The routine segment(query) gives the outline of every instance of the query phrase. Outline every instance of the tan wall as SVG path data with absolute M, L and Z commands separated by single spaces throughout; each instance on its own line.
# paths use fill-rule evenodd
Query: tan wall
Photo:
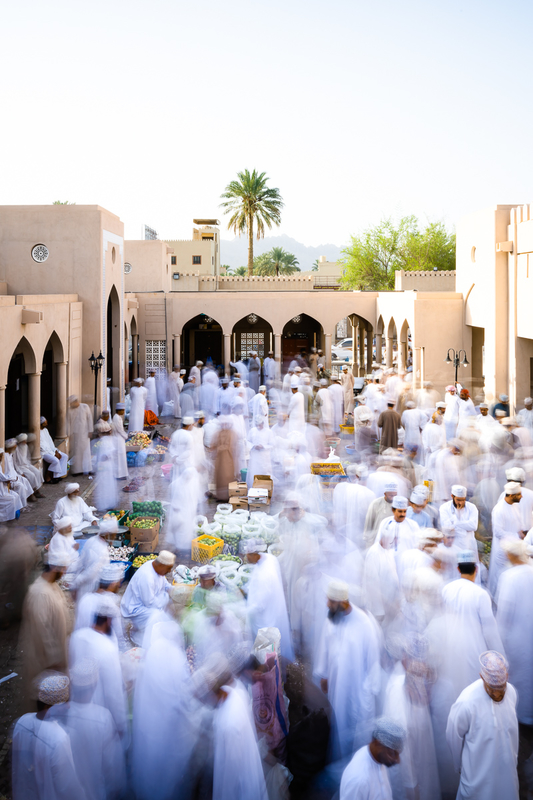
M 201 274 L 206 274 L 211 275 L 215 273 L 215 243 L 211 241 L 189 240 L 167 240 L 166 244 L 173 249 L 173 254 L 177 259 L 177 265 L 169 268 L 173 271 L 190 273 L 197 271 Z M 200 255 L 202 259 L 201 265 L 194 265 L 192 259 L 193 255 Z
M 125 262 L 131 263 L 132 271 L 124 276 L 125 291 L 132 292 L 171 291 L 172 272 L 175 268 L 171 266 L 171 249 L 166 242 L 155 240 L 128 240 L 124 242 Z
M 411 271 L 395 270 L 395 290 L 414 290 L 426 292 L 441 291 L 450 292 L 454 292 L 456 288 L 456 274 L 455 270 L 446 270 L 435 271 L 415 270 Z

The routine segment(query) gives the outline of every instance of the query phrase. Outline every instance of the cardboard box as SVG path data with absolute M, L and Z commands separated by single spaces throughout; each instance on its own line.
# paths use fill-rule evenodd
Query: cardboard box
M 156 537 L 158 537 L 160 529 L 160 519 L 153 518 L 154 524 L 149 528 L 141 528 L 133 526 L 133 522 L 142 518 L 137 518 L 132 521 L 132 525 L 129 526 L 130 540 L 131 545 L 138 543 L 143 543 L 151 541 Z M 146 550 L 141 551 L 146 553 Z M 147 552 L 152 552 L 151 550 Z
M 273 486 L 273 482 L 270 475 L 255 475 L 253 483 L 253 488 L 259 488 L 268 490 L 268 496 L 272 498 Z
M 265 513 L 270 513 L 270 501 L 267 497 L 267 503 L 261 502 L 250 502 L 248 505 L 248 509 L 250 512 L 255 511 L 261 511 Z
M 233 497 L 243 497 L 247 496 L 248 491 L 247 484 L 242 482 L 231 482 L 229 485 L 229 495 Z
M 145 541 L 138 542 L 138 547 L 137 554 L 148 554 L 156 552 L 158 549 L 158 545 L 159 535 L 157 532 L 153 538 Z
M 248 501 L 247 497 L 232 496 L 228 499 L 234 510 L 241 509 L 248 510 Z

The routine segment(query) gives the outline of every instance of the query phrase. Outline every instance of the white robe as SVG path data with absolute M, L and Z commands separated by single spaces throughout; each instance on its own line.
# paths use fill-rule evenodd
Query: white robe
M 53 459 L 49 467 L 49 471 L 53 474 L 55 478 L 60 478 L 67 474 L 68 458 L 67 453 L 61 453 L 56 447 L 47 428 L 40 429 L 40 448 L 41 456 L 48 464 Z M 56 459 L 55 452 L 60 452 L 60 458 Z
M 341 385 L 337 383 L 334 383 L 329 386 L 328 391 L 331 397 L 333 410 L 333 428 L 335 433 L 340 432 L 340 426 L 344 421 L 344 393 Z
M 19 495 L 23 506 L 27 506 L 27 498 L 33 494 L 33 488 L 27 479 L 19 474 L 16 470 L 13 461 L 13 456 L 5 451 L 4 456 L 4 467 L 3 474 L 7 477 L 11 484 L 11 489 Z
M 33 490 L 39 490 L 43 482 L 42 470 L 32 465 L 29 455 L 28 447 L 25 441 L 17 444 L 16 449 L 13 454 L 13 461 L 16 471 L 30 482 Z
M 370 740 L 376 708 L 375 701 L 380 689 L 379 647 L 377 634 L 373 624 L 364 612 L 352 606 L 351 613 L 344 615 L 340 622 L 334 623 L 327 619 L 324 626 L 322 640 L 315 669 L 317 676 L 328 680 L 328 698 L 334 711 L 335 721 L 331 736 L 331 744 L 334 759 L 350 756 L 357 748 Z
M 420 410 L 415 408 L 413 409 L 407 409 L 402 413 L 401 422 L 405 431 L 404 440 L 406 445 L 415 445 L 420 447 L 422 443 L 422 439 L 421 432 L 427 420 L 426 415 Z
M 166 532 L 167 539 L 173 550 L 179 550 L 190 551 L 192 540 L 195 534 L 194 518 L 198 513 L 198 508 L 200 500 L 200 488 L 198 474 L 194 467 L 188 466 L 180 476 L 173 481 L 170 487 L 170 506 L 168 510 L 168 518 Z
M 245 695 L 234 685 L 222 687 L 228 695 L 219 705 L 215 711 L 213 723 L 213 745 L 214 759 L 212 800 L 268 800 L 268 796 L 255 731 L 252 726 L 250 709 L 246 708 Z
M 533 606 L 533 570 L 529 564 L 525 564 L 512 567 L 502 573 L 499 580 L 497 597 L 498 605 L 496 617 L 509 665 L 509 679 L 516 688 L 518 695 L 517 715 L 520 722 L 529 726 L 533 725 L 533 685 L 531 679 L 531 665 L 533 661 L 533 619 L 530 611 Z
M 457 800 L 472 798 L 487 800 L 518 800 L 519 795 L 517 769 L 518 745 L 518 723 L 516 715 L 517 694 L 513 686 L 508 682 L 504 700 L 496 704 L 486 693 L 483 683 L 480 678 L 465 689 L 451 708 L 446 731 L 446 738 L 452 753 L 455 770 L 462 771 Z
M 272 475 L 271 451 L 274 445 L 274 436 L 268 425 L 260 427 L 254 427 L 250 429 L 248 436 L 248 440 L 250 447 L 249 461 L 247 472 L 247 482 L 248 488 L 252 488 L 255 475 Z
M 124 430 L 123 421 L 123 417 L 116 413 L 113 417 L 111 425 L 112 429 L 112 433 L 111 437 L 115 446 L 115 478 L 128 478 L 127 456 L 125 444 L 128 435 Z
M 289 431 L 291 432 L 296 431 L 304 433 L 305 427 L 305 419 L 304 396 L 301 392 L 297 391 L 291 394 L 287 410 Z
M 110 637 L 91 628 L 84 628 L 73 631 L 69 644 L 69 664 L 71 668 L 84 658 L 94 658 L 98 663 L 98 678 L 92 701 L 108 709 L 112 716 L 119 735 L 123 738 L 127 732 L 126 697 L 117 643 Z
M 58 531 L 53 535 L 48 548 L 48 560 L 50 564 L 68 566 L 68 571 L 73 572 L 76 568 L 76 563 L 79 558 L 78 552 L 75 548 L 76 543 L 72 533 L 65 535 Z
M 276 361 L 272 358 L 268 357 L 264 359 L 263 366 L 263 373 L 264 377 L 265 385 L 270 388 L 273 384 L 275 382 L 278 371 Z
M 92 468 L 91 460 L 90 435 L 93 431 L 93 424 L 92 415 L 88 405 L 84 403 L 80 403 L 77 408 L 69 408 L 68 415 L 69 448 L 69 452 L 71 463 L 71 472 L 74 476 L 79 473 L 90 473 Z
M 0 470 L 0 522 L 5 522 L 15 518 L 18 511 L 22 510 L 22 503 L 18 494 L 14 491 L 9 489 L 7 476 Z M 0 454 L 0 466 L 2 463 L 2 459 Z
M 110 509 L 117 509 L 118 497 L 116 478 L 116 439 L 109 434 L 100 438 L 99 442 L 99 446 L 96 451 L 97 455 L 96 477 L 94 491 L 94 495 L 96 508 L 100 511 L 106 511 Z
M 398 612 L 400 605 L 400 587 L 394 551 L 389 548 L 385 548 L 378 539 L 368 550 L 364 564 L 364 572 L 363 589 L 365 608 L 369 611 L 386 626 L 392 621 Z
M 13 800 L 86 800 L 86 796 L 76 771 L 69 736 L 56 720 L 38 719 L 35 713 L 28 713 L 19 719 L 14 727 L 12 750 Z
M 55 525 L 62 517 L 67 516 L 71 518 L 73 532 L 80 531 L 90 525 L 93 520 L 97 520 L 91 509 L 80 496 L 73 497 L 66 495 L 58 500 L 51 516 L 52 521 Z
M 145 380 L 144 387 L 147 393 L 145 408 L 146 410 L 151 412 L 157 416 L 159 415 L 156 386 L 156 381 L 155 377 L 149 377 Z
M 455 697 L 479 676 L 480 667 L 479 656 L 484 652 L 492 649 L 504 654 L 503 645 L 493 613 L 490 597 L 486 591 L 468 579 L 462 578 L 447 584 L 444 588 L 442 594 L 447 615 L 448 634 L 448 656 L 451 672 L 448 678 L 453 685 Z
M 260 383 L 261 367 L 261 362 L 258 356 L 249 359 L 248 366 L 248 374 L 249 386 L 251 390 L 255 393 L 257 393 L 259 388 Z
M 101 571 L 110 561 L 107 542 L 100 535 L 95 535 L 86 542 L 80 554 L 77 574 L 71 586 L 72 589 L 76 590 L 78 603 L 84 594 L 95 591 L 99 584 Z
M 503 497 L 492 510 L 492 525 L 493 533 L 489 571 L 489 590 L 494 600 L 496 600 L 496 592 L 500 575 L 509 565 L 506 553 L 501 549 L 501 542 L 505 539 L 521 539 L 519 534 L 523 529 L 523 520 L 519 507 L 520 503 L 516 504 L 509 504 Z
M 128 434 L 130 435 L 136 432 L 142 432 L 144 427 L 144 420 L 145 406 L 148 393 L 146 388 L 143 386 L 132 386 L 130 391 L 131 405 L 128 422 Z
M 116 613 L 112 619 L 112 626 L 111 637 L 117 644 L 121 653 L 130 648 L 126 644 L 119 604 L 119 597 L 115 594 L 104 590 L 100 591 L 90 592 L 82 596 L 76 605 L 76 617 L 74 629 L 87 628 L 92 627 L 98 607 L 104 598 L 109 602 L 110 607 L 116 607 Z
M 191 689 L 189 665 L 179 641 L 179 628 L 174 636 L 168 634 L 172 629 L 169 622 L 154 626 L 152 642 L 147 652 L 137 679 L 134 697 L 132 739 L 132 765 L 135 796 L 140 800 L 174 800 L 179 797 L 188 798 L 190 791 L 190 760 L 201 730 L 202 710 Z M 166 629 L 167 635 L 162 635 Z
M 293 661 L 293 648 L 286 602 L 278 559 L 273 555 L 266 553 L 262 553 L 258 562 L 252 572 L 248 583 L 247 612 L 254 641 L 259 629 L 265 627 L 275 627 L 279 629 L 281 636 L 281 654 L 289 660 Z
M 252 402 L 251 423 L 253 425 L 257 425 L 258 419 L 262 419 L 265 425 L 268 426 L 269 422 L 268 402 L 265 395 L 258 392 L 254 397 Z
M 115 800 L 122 795 L 126 787 L 126 774 L 124 754 L 113 718 L 108 709 L 94 702 L 77 702 L 74 698 L 78 688 L 71 686 L 70 702 L 53 706 L 47 714 L 47 719 L 54 719 L 64 728 L 69 736 L 76 772 L 85 792 L 86 800 Z
M 370 752 L 368 746 L 364 746 L 357 751 L 344 771 L 341 781 L 339 800 L 392 800 L 393 797 L 386 766 L 376 763 Z
M 177 477 L 183 473 L 187 468 L 193 465 L 194 453 L 194 443 L 191 431 L 182 428 L 174 432 L 171 437 L 168 451 L 174 465 L 173 475 Z
M 169 375 L 170 398 L 173 403 L 173 414 L 175 418 L 181 417 L 180 398 L 181 389 L 183 388 L 183 382 L 180 376 L 179 372 L 171 372 Z
M 463 509 L 459 509 L 454 506 L 453 500 L 449 500 L 441 505 L 439 510 L 440 528 L 447 531 L 455 531 L 455 537 L 454 544 L 461 550 L 472 550 L 476 556 L 475 560 L 478 561 L 478 551 L 475 533 L 477 531 L 479 514 L 477 507 L 472 503 L 466 502 Z
M 334 414 L 333 399 L 328 389 L 324 387 L 318 390 L 315 400 L 315 402 L 320 411 L 320 416 L 319 425 L 326 435 L 330 435 L 333 431 L 334 419 Z
M 153 611 L 165 609 L 169 601 L 169 593 L 171 585 L 164 576 L 158 574 L 153 567 L 153 561 L 143 563 L 129 583 L 121 602 L 121 611 L 124 618 L 131 621 L 137 634 L 136 640 L 142 638 L 142 634 Z
M 336 530 L 359 547 L 364 550 L 365 545 L 363 536 L 366 516 L 370 503 L 377 498 L 372 491 L 360 483 L 338 483 L 333 492 L 333 511 Z

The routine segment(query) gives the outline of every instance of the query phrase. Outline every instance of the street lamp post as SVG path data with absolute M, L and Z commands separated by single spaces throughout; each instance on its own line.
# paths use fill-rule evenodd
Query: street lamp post
M 457 384 L 458 374 L 458 369 L 460 365 L 466 368 L 469 364 L 468 359 L 467 361 L 466 351 L 464 350 L 455 351 L 453 348 L 449 348 L 446 359 L 445 358 L 445 363 L 451 364 L 453 363 L 455 370 L 455 384 Z M 461 362 L 461 354 L 464 356 Z M 450 358 L 450 352 L 452 355 Z
M 90 358 L 88 359 L 90 363 L 91 369 L 94 373 L 95 378 L 94 401 L 94 420 L 96 423 L 97 407 L 97 399 L 98 379 L 98 375 L 103 366 L 104 360 L 105 360 L 100 350 L 98 357 L 94 357 L 94 351 L 93 351 Z

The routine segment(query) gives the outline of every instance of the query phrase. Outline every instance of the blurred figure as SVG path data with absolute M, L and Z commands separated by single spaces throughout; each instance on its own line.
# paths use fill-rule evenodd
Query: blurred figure
M 339 483 L 335 488 L 333 494 L 333 512 L 336 530 L 341 533 L 350 541 L 357 545 L 362 551 L 365 547 L 364 532 L 365 522 L 369 507 L 376 498 L 373 492 L 364 485 L 364 479 L 368 472 L 366 466 L 352 464 L 345 469 L 349 480 Z
M 268 390 L 273 386 L 277 379 L 277 365 L 275 360 L 273 351 L 269 351 L 267 358 L 264 359 L 263 364 L 263 370 L 264 380 Z M 316 375 L 316 368 L 315 373 Z
M 68 456 L 64 453 L 57 450 L 48 430 L 46 417 L 41 416 L 40 421 L 40 453 L 42 460 L 48 464 L 48 471 L 53 474 L 53 478 L 49 477 L 45 478 L 45 482 L 56 482 L 67 474 Z
M 132 624 L 132 630 L 131 637 L 136 643 L 141 644 L 144 631 L 151 615 L 154 610 L 164 610 L 168 604 L 171 585 L 165 577 L 173 568 L 175 561 L 175 554 L 162 549 L 155 560 L 146 562 L 139 568 L 129 583 L 121 601 L 121 608 L 122 616 Z
M 256 351 L 250 351 L 248 362 L 248 383 L 250 388 L 254 394 L 258 392 L 260 383 L 261 369 L 261 362 Z
M 353 393 L 354 387 L 354 377 L 352 372 L 350 372 L 347 365 L 342 367 L 341 379 L 340 377 L 343 392 L 344 414 L 346 415 L 352 413 L 354 408 L 354 397 Z
M 24 529 L 11 528 L 0 531 L 0 629 L 7 628 L 13 619 L 20 619 L 24 600 L 28 587 L 32 570 L 35 566 L 38 558 L 38 550 L 32 538 Z
M 248 437 L 248 441 L 250 449 L 249 454 L 249 459 L 247 471 L 247 482 L 248 488 L 252 487 L 254 479 L 256 475 L 271 475 L 272 471 L 271 455 L 271 451 L 274 445 L 274 435 L 268 424 L 268 418 L 261 415 L 255 419 L 255 426 L 251 428 Z M 261 393 L 255 396 L 260 397 Z
M 123 422 L 125 413 L 125 403 L 117 403 L 115 413 L 112 420 L 111 427 L 111 434 L 113 438 L 113 443 L 115 447 L 115 475 L 117 479 L 124 480 L 128 478 L 127 456 L 125 443 L 129 435 L 124 430 Z
M 382 717 L 377 722 L 373 730 L 371 743 L 357 751 L 343 773 L 340 788 L 340 800 L 354 800 L 358 798 L 372 800 L 392 800 L 392 791 L 387 773 L 387 769 L 399 763 L 405 737 L 405 731 L 393 721 Z
M 76 604 L 76 614 L 75 629 L 91 627 L 99 606 L 104 598 L 108 601 L 109 608 L 113 613 L 110 636 L 118 644 L 119 650 L 123 651 L 127 649 L 124 637 L 122 622 L 117 595 L 124 573 L 122 564 L 109 563 L 101 568 L 98 585 L 94 592 L 90 592 L 83 595 Z
M 173 472 L 173 476 L 177 478 L 187 469 L 193 465 L 194 455 L 194 442 L 192 434 L 192 430 L 194 423 L 194 418 L 191 416 L 184 416 L 182 420 L 182 427 L 174 432 L 171 437 L 168 452 L 174 465 Z
M 366 516 L 363 536 L 367 548 L 371 546 L 375 540 L 382 521 L 393 514 L 392 507 L 392 502 L 398 493 L 398 484 L 392 481 L 385 484 L 383 496 L 377 498 L 370 503 Z
M 169 379 L 170 399 L 173 404 L 173 414 L 174 418 L 181 418 L 180 396 L 181 390 L 183 387 L 183 382 L 179 365 L 174 365 L 173 371 L 169 375 Z
M 340 431 L 340 426 L 344 421 L 344 392 L 340 384 L 339 377 L 336 375 L 331 375 L 331 383 L 328 389 L 332 399 L 333 417 L 333 432 L 337 435 Z
M 493 533 L 490 564 L 489 569 L 489 590 L 495 603 L 499 577 L 503 570 L 507 568 L 508 562 L 505 552 L 500 548 L 504 539 L 522 540 L 527 532 L 523 530 L 523 520 L 518 505 L 521 500 L 521 485 L 516 482 L 509 482 L 504 486 L 505 496 L 500 499 L 492 511 L 492 529 Z
M 49 544 L 48 551 L 48 558 L 51 563 L 64 563 L 67 567 L 65 578 L 69 572 L 72 576 L 76 573 L 77 567 L 79 544 L 75 542 L 73 534 L 72 521 L 69 517 L 63 517 L 55 522 L 55 532 Z
M 37 712 L 24 714 L 16 723 L 13 734 L 12 756 L 13 800 L 66 800 L 71 797 L 86 800 L 86 795 L 76 771 L 69 735 L 50 713 L 51 709 L 58 704 L 67 703 L 69 696 L 69 680 L 67 676 L 55 671 L 42 673 L 36 681 L 35 693 Z
M 144 387 L 147 393 L 146 395 L 145 410 L 152 412 L 157 418 L 159 415 L 159 410 L 157 397 L 156 378 L 156 371 L 153 369 L 149 369 L 149 376 L 144 383 Z
M 27 444 L 28 438 L 28 434 L 19 434 L 16 438 L 17 446 L 13 454 L 13 464 L 18 474 L 26 478 L 29 482 L 34 492 L 34 496 L 38 498 L 44 497 L 39 490 L 43 483 L 42 469 L 32 465 L 30 458 Z
M 387 410 L 382 412 L 378 418 L 377 425 L 381 431 L 380 444 L 380 453 L 389 448 L 397 449 L 398 445 L 398 431 L 402 427 L 401 416 L 394 410 L 395 400 L 390 398 L 387 402 Z
M 81 473 L 86 474 L 90 473 L 92 469 L 90 443 L 90 436 L 93 431 L 93 422 L 91 410 L 87 404 L 80 402 L 77 396 L 73 395 L 69 397 L 68 427 L 69 439 L 69 449 L 71 465 L 71 475 L 74 476 Z
M 188 466 L 172 483 L 170 487 L 170 505 L 166 533 L 168 542 L 175 551 L 188 552 L 189 556 L 191 545 L 195 530 L 194 521 L 200 501 L 200 489 L 197 471 L 193 466 Z
M 85 544 L 81 552 L 77 574 L 71 585 L 71 589 L 76 592 L 76 598 L 78 603 L 85 594 L 95 591 L 99 585 L 100 575 L 103 568 L 109 564 L 110 560 L 106 538 L 110 534 L 116 534 L 118 530 L 118 520 L 114 517 L 100 521 L 98 535 L 91 537 Z
M 222 502 L 227 502 L 229 498 L 229 483 L 236 479 L 236 468 L 237 438 L 230 419 L 226 414 L 219 417 L 219 429 L 214 441 L 213 446 L 216 450 L 215 461 L 215 495 L 218 500 Z
M 487 651 L 480 656 L 480 678 L 463 690 L 450 711 L 446 733 L 446 738 L 452 753 L 455 769 L 461 776 L 457 798 L 478 797 L 487 800 L 518 800 L 519 795 L 517 769 L 518 745 L 518 722 L 516 714 L 517 693 L 514 687 L 508 683 L 508 667 L 505 659 L 499 652 Z
M 36 502 L 32 487 L 29 481 L 23 476 L 16 471 L 13 460 L 13 455 L 17 446 L 16 438 L 5 440 L 2 472 L 9 482 L 11 490 L 17 493 L 19 496 L 23 507 L 27 506 L 27 501 Z
M 11 489 L 11 485 L 8 476 L 3 472 L 4 464 L 4 449 L 0 447 L 0 521 L 5 522 L 16 518 L 18 513 L 23 509 L 21 498 L 15 491 Z
M 128 435 L 138 432 L 142 432 L 144 428 L 144 421 L 145 407 L 148 393 L 146 388 L 144 387 L 142 378 L 137 378 L 133 380 L 133 385 L 130 390 L 131 404 L 128 421 Z
M 96 508 L 101 511 L 117 508 L 118 498 L 116 479 L 116 450 L 115 443 L 111 435 L 112 429 L 110 424 L 100 420 L 95 427 L 95 432 L 98 436 L 98 445 L 96 449 L 96 469 L 97 475 L 94 490 Z

